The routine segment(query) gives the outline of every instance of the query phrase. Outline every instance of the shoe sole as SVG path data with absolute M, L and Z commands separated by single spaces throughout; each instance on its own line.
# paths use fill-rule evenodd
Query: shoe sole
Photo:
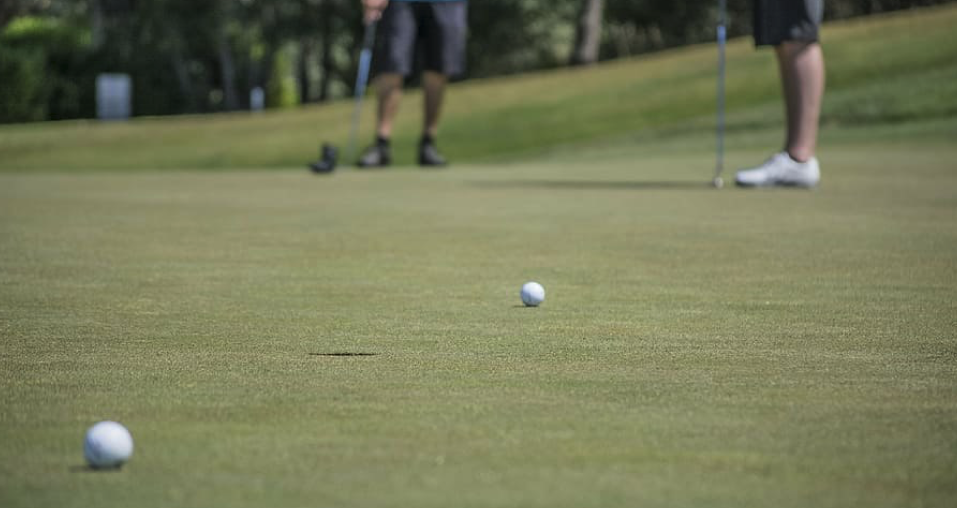
M 364 164 L 360 161 L 356 162 L 355 166 L 359 169 L 383 169 L 391 167 L 391 160 L 387 160 L 377 164 Z
M 792 182 L 778 182 L 755 184 L 748 183 L 735 180 L 735 185 L 739 187 L 748 188 L 772 188 L 776 187 L 787 188 L 796 188 L 811 189 L 816 187 L 820 182 L 816 182 L 812 184 L 808 184 Z

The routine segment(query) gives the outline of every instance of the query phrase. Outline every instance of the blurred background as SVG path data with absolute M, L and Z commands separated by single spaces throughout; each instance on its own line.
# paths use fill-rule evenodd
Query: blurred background
M 281 108 L 333 100 L 351 94 L 362 30 L 360 0 L 0 0 L 0 124 L 97 117 L 97 77 L 105 73 L 127 75 L 132 86 L 131 112 L 134 116 L 196 114 L 259 108 Z M 718 0 L 471 0 L 470 5 L 469 78 L 481 78 L 595 62 L 713 40 L 718 12 Z M 831 20 L 949 2 L 945 0 L 826 0 L 826 19 Z M 751 33 L 751 0 L 728 0 L 730 37 Z

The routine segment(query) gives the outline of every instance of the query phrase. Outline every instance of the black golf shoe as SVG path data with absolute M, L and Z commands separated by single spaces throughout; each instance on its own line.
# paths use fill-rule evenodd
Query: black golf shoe
M 430 167 L 437 168 L 447 166 L 448 162 L 439 152 L 433 140 L 423 139 L 419 147 L 419 165 L 423 167 Z
M 357 162 L 357 167 L 368 169 L 385 168 L 391 165 L 391 148 L 387 145 L 379 143 L 370 147 L 365 150 Z
M 325 143 L 322 148 L 321 156 L 320 160 L 309 164 L 309 167 L 313 173 L 322 174 L 326 174 L 335 171 L 338 151 L 334 146 Z

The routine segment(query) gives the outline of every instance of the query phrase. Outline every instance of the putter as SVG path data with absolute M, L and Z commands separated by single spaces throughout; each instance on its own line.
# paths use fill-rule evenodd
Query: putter
M 719 16 L 717 30 L 717 37 L 719 57 L 718 66 L 717 101 L 716 152 L 716 160 L 715 173 L 711 184 L 716 188 L 723 188 L 722 174 L 724 167 L 725 97 L 726 53 L 726 41 L 727 35 L 726 31 L 727 17 L 727 0 L 719 0 Z
M 361 114 L 362 100 L 368 84 L 377 24 L 376 20 L 365 25 L 362 48 L 360 56 L 355 89 L 355 104 L 346 155 L 350 160 L 354 155 Z M 333 144 L 323 143 L 321 151 L 320 160 L 309 164 L 310 169 L 317 174 L 331 173 L 335 170 L 338 158 L 338 150 Z

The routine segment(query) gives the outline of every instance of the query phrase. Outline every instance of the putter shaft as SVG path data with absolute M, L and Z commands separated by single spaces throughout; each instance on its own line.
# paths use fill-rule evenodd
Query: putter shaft
M 372 55 L 377 23 L 374 21 L 366 24 L 363 41 L 363 46 L 360 54 L 359 65 L 357 73 L 355 92 L 355 103 L 353 116 L 348 145 L 346 154 L 347 160 L 351 160 L 355 157 L 355 153 L 362 108 L 362 100 L 365 94 L 371 68 Z

